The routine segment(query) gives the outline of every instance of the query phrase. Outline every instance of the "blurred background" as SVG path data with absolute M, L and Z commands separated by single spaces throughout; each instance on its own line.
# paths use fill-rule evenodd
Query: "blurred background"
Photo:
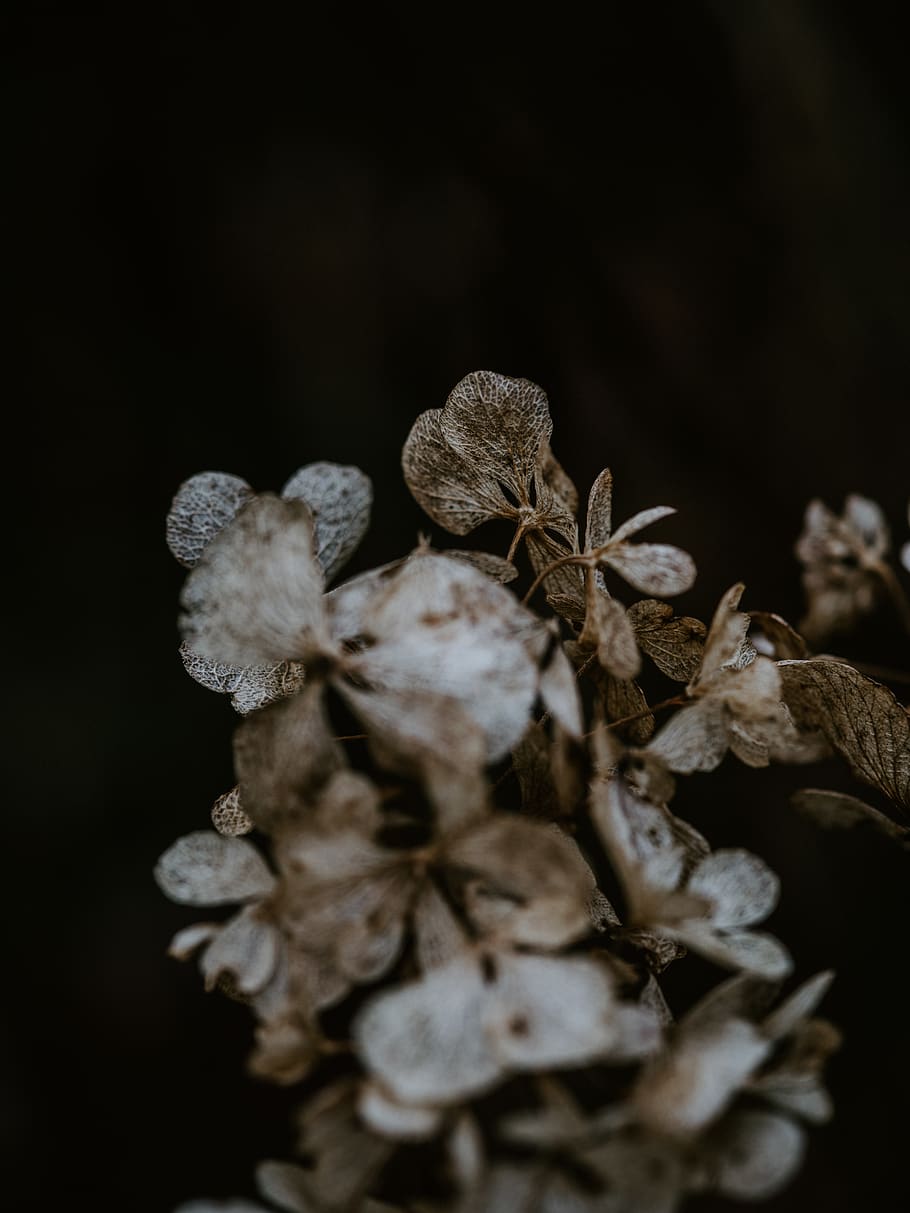
M 679 605 L 704 619 L 732 581 L 746 581 L 745 605 L 798 619 L 804 606 L 792 547 L 810 496 L 839 508 L 848 491 L 874 496 L 904 543 L 910 490 L 910 243 L 907 229 L 910 107 L 905 48 L 881 7 L 789 0 L 742 4 L 693 0 L 685 5 L 603 5 L 595 29 L 577 13 L 498 25 L 453 9 L 407 18 L 396 11 L 251 7 L 238 18 L 201 5 L 30 9 L 10 36 L 7 115 L 13 166 L 6 221 L 14 293 L 12 357 L 25 363 L 24 389 L 7 397 L 6 460 L 22 478 L 8 499 L 7 597 L 14 693 L 7 699 L 4 858 L 10 972 L 0 1017 L 0 1124 L 9 1208 L 45 1210 L 84 1200 L 92 1209 L 167 1211 L 188 1197 L 250 1194 L 254 1162 L 284 1149 L 295 1099 L 243 1074 L 251 1024 L 245 1008 L 204 992 L 194 969 L 165 958 L 169 937 L 194 914 L 167 902 L 151 880 L 155 859 L 178 835 L 207 825 L 210 802 L 231 785 L 231 706 L 187 679 L 177 658 L 176 607 L 183 574 L 164 547 L 163 520 L 178 483 L 203 468 L 238 472 L 259 489 L 278 488 L 299 465 L 322 458 L 360 465 L 376 483 L 374 525 L 350 571 L 403 554 L 428 524 L 400 481 L 399 452 L 413 419 L 480 367 L 537 380 L 550 395 L 555 451 L 584 493 L 603 465 L 614 469 L 616 518 L 661 502 L 679 507 L 658 535 L 693 552 L 700 579 Z M 719 844 L 751 846 L 782 876 L 784 896 L 771 924 L 792 949 L 801 976 L 832 965 L 839 975 L 823 1009 L 847 1034 L 829 1074 L 838 1114 L 812 1134 L 805 1170 L 767 1209 L 897 1209 L 905 1196 L 910 1051 L 902 986 L 910 913 L 908 858 L 872 836 L 823 834 L 788 809 L 788 793 L 802 785 L 853 787 L 837 769 L 749 771 L 728 759 L 717 774 L 685 782 L 675 806 Z M 840 652 L 909 669 L 908 645 L 885 608 Z

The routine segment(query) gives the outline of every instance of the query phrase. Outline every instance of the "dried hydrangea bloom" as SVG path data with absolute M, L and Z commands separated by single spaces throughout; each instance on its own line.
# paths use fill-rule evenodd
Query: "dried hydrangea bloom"
M 874 501 L 854 493 L 846 498 L 843 514 L 838 518 L 822 501 L 815 499 L 807 506 L 803 530 L 794 549 L 804 568 L 803 583 L 808 603 L 808 612 L 799 627 L 811 644 L 818 645 L 834 634 L 849 630 L 863 616 L 875 608 L 882 587 L 881 570 L 890 545 L 889 531 L 882 511 Z
M 240 994 L 250 996 L 259 993 L 276 974 L 283 942 L 273 919 L 262 909 L 277 882 L 255 847 L 245 839 L 225 837 L 211 831 L 197 831 L 180 839 L 162 855 L 155 869 L 155 880 L 169 898 L 183 905 L 212 906 L 248 902 L 235 916 L 220 924 L 197 924 L 178 933 L 171 945 L 171 953 L 183 959 L 203 946 L 200 967 L 209 990 L 226 974 Z
M 666 809 L 642 800 L 621 776 L 592 786 L 591 807 L 593 819 L 624 890 L 629 925 L 679 942 L 724 967 L 746 970 L 772 980 L 786 975 L 792 965 L 786 951 L 774 937 L 750 930 L 773 910 L 779 893 L 778 879 L 759 858 L 743 850 L 710 851 L 704 839 L 691 827 L 683 824 Z
M 719 764 L 729 748 L 747 766 L 767 766 L 774 746 L 783 747 L 796 734 L 783 701 L 778 664 L 757 652 L 748 637 L 750 617 L 737 609 L 744 587 L 739 583 L 726 592 L 716 611 L 705 642 L 700 665 L 684 691 L 689 703 L 664 726 L 647 748 L 672 770 L 681 773 L 711 770 Z
M 545 955 L 511 950 L 504 940 L 480 940 L 472 944 L 463 936 L 459 950 L 414 982 L 373 997 L 353 1025 L 356 1044 L 366 1067 L 404 1102 L 442 1106 L 485 1092 L 510 1073 L 577 1066 L 603 1059 L 631 1060 L 651 1052 L 658 1043 L 660 1026 L 650 1009 L 618 999 L 615 982 L 606 966 L 582 956 Z
M 558 947 L 586 933 L 590 924 L 588 905 L 593 879 L 577 852 L 545 826 L 516 817 L 486 812 L 482 802 L 471 819 L 442 827 L 412 847 L 383 845 L 390 814 L 381 809 L 378 794 L 362 776 L 342 772 L 306 822 L 284 839 L 277 858 L 285 878 L 278 901 L 281 920 L 290 937 L 302 947 L 329 957 L 348 982 L 371 982 L 386 972 L 399 956 L 409 931 L 420 937 L 437 908 L 427 896 L 440 882 L 455 897 L 459 886 L 480 884 L 487 893 L 486 906 L 495 897 L 497 906 L 496 929 L 499 939 L 535 946 Z M 470 918 L 473 904 L 464 899 L 463 912 Z
M 767 992 L 738 977 L 713 991 L 680 1022 L 663 1053 L 656 1055 L 645 1067 L 630 1097 L 636 1120 L 661 1136 L 686 1142 L 690 1171 L 686 1186 L 693 1190 L 713 1190 L 742 1199 L 763 1199 L 776 1193 L 793 1177 L 804 1153 L 805 1131 L 797 1118 L 818 1122 L 830 1115 L 830 1104 L 819 1077 L 825 1059 L 838 1044 L 837 1034 L 824 1021 L 809 1018 L 830 984 L 832 974 L 823 972 L 805 983 L 771 1014 L 764 1013 Z M 743 1095 L 767 1101 L 764 1108 L 738 1102 Z

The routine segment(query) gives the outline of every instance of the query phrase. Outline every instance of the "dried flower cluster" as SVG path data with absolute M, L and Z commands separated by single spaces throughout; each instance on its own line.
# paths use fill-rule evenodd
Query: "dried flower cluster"
M 155 875 L 165 894 L 184 905 L 233 909 L 179 931 L 172 954 L 197 957 L 205 983 L 248 1003 L 257 1022 L 250 1071 L 277 1084 L 301 1084 L 296 1160 L 262 1162 L 256 1177 L 264 1203 L 192 1201 L 181 1213 L 410 1210 L 467 1213 L 670 1213 L 694 1190 L 755 1199 L 776 1193 L 799 1167 L 807 1130 L 832 1112 L 820 1073 L 839 1033 L 814 1013 L 833 975 L 822 972 L 782 993 L 793 964 L 784 945 L 760 926 L 777 904 L 778 880 L 759 857 L 739 849 L 718 850 L 669 808 L 677 776 L 716 768 L 728 752 L 747 766 L 809 761 L 835 750 L 897 809 L 910 807 L 910 731 L 907 714 L 886 689 L 837 659 L 810 657 L 805 640 L 777 616 L 740 610 L 741 584 L 723 594 L 709 627 L 662 601 L 691 587 L 696 567 L 684 550 L 639 535 L 673 511 L 660 505 L 613 527 L 610 471 L 592 485 L 580 542 L 577 491 L 549 447 L 552 427 L 545 393 L 527 381 L 479 371 L 459 382 L 443 408 L 422 413 L 403 446 L 404 479 L 433 522 L 460 537 L 497 518 L 515 525 L 507 555 L 419 546 L 406 557 L 327 589 L 368 528 L 372 485 L 360 470 L 322 462 L 300 469 L 279 494 L 257 493 L 237 476 L 203 472 L 180 487 L 167 522 L 168 545 L 190 572 L 181 597 L 182 660 L 197 682 L 230 696 L 243 718 L 235 734 L 236 785 L 213 804 L 212 827 L 183 836 L 160 858 Z M 813 504 L 800 545 L 811 603 L 805 632 L 816 636 L 865 610 L 888 543 L 875 506 L 854 497 L 842 521 Z M 692 1008 L 668 1007 L 659 976 L 690 951 L 717 965 L 717 985 Z M 802 806 L 835 822 L 871 820 L 903 838 L 894 818 L 847 796 L 807 790 Z M 650 706 L 638 681 L 647 660 L 674 693 Z M 524 600 L 508 588 L 527 557 Z M 528 606 L 539 590 L 551 609 L 546 620 Z

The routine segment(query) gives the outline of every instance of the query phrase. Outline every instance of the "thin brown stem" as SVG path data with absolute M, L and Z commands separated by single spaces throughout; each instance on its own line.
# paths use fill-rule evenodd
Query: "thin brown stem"
M 654 705 L 645 708 L 638 712 L 626 716 L 614 721 L 606 722 L 606 728 L 614 729 L 644 718 L 671 707 L 684 705 L 689 701 L 683 693 Z M 593 736 L 593 730 L 585 735 L 586 736 Z
M 522 600 L 522 605 L 527 605 L 531 598 L 543 581 L 555 571 L 562 567 L 573 564 L 582 564 L 587 562 L 588 557 L 580 553 L 573 553 L 556 559 L 543 569 L 537 576 Z
M 360 734 L 343 735 L 334 737 L 333 740 L 338 742 L 364 740 L 368 739 L 368 735 L 364 733 L 358 733 Z
M 527 527 L 521 523 L 516 529 L 515 533 L 511 542 L 506 558 L 508 562 L 512 563 L 519 543 L 527 531 Z

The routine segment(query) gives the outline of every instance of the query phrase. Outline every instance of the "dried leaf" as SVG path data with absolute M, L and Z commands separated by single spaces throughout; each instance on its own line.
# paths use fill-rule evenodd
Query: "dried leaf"
M 694 676 L 700 666 L 706 633 L 705 624 L 692 617 L 676 617 L 670 605 L 653 599 L 646 599 L 634 604 L 628 609 L 628 616 L 638 645 L 654 662 L 662 673 L 679 682 L 688 683 Z
M 275 879 L 257 850 L 247 841 L 237 838 L 225 838 L 212 831 L 196 831 L 179 839 L 160 857 L 154 873 L 158 885 L 169 898 L 182 904 L 208 906 L 253 900 L 267 895 L 274 888 Z
M 308 507 L 302 501 L 284 501 L 268 494 L 254 498 L 210 544 L 186 582 L 180 599 L 184 610 L 180 623 L 184 639 L 191 650 L 217 662 L 244 666 L 307 658 L 331 650 L 322 602 L 323 577 L 314 555 L 312 518 Z
M 452 549 L 446 549 L 444 554 L 448 557 L 464 561 L 495 581 L 504 584 L 511 582 L 518 576 L 518 570 L 514 564 L 503 558 L 487 552 Z
M 826 660 L 781 662 L 780 667 L 786 701 L 799 728 L 820 729 L 829 742 L 847 761 L 856 776 L 876 788 L 904 809 L 910 810 L 910 717 L 888 689 L 866 677 L 848 665 Z
M 653 734 L 655 726 L 655 717 L 647 711 L 648 705 L 644 693 L 636 682 L 629 680 L 620 680 L 608 675 L 603 679 L 604 705 L 607 722 L 623 720 L 629 716 L 639 715 L 637 719 L 619 727 L 619 734 L 635 745 L 645 745 Z
M 181 485 L 173 499 L 166 523 L 166 540 L 171 552 L 181 564 L 191 569 L 198 562 L 207 546 L 234 518 L 239 511 L 253 496 L 253 490 L 244 479 L 230 474 L 218 472 L 202 472 L 191 477 Z
M 802 659 L 809 655 L 806 643 L 797 631 L 779 615 L 766 611 L 749 611 L 753 632 L 757 630 L 759 634 L 758 638 L 753 637 L 753 643 L 760 652 L 777 660 Z
M 317 462 L 301 468 L 289 479 L 282 490 L 283 499 L 302 499 L 310 508 L 315 523 L 315 555 L 325 574 L 326 581 L 332 580 L 360 544 L 369 526 L 373 495 L 371 480 L 359 468 L 327 462 Z
M 833 791 L 807 788 L 793 794 L 790 801 L 793 807 L 825 828 L 846 829 L 865 824 L 870 826 L 886 836 L 905 844 L 910 843 L 910 828 L 898 824 L 873 807 L 853 796 Z

